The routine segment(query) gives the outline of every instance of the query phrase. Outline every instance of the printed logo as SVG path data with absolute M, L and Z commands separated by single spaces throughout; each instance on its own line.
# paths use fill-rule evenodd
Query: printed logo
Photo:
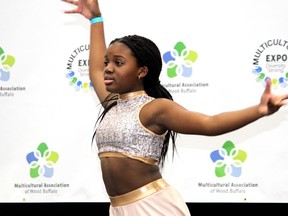
M 59 156 L 57 152 L 49 150 L 48 146 L 43 142 L 44 143 L 40 143 L 36 150 L 31 152 L 26 155 L 26 159 L 30 166 L 30 177 L 35 178 L 42 176 L 48 178 L 52 177 L 54 173 L 54 166 L 58 160 Z
M 186 46 L 183 42 L 179 41 L 175 45 L 172 50 L 165 52 L 162 57 L 163 59 L 164 65 L 166 68 L 166 73 L 164 76 L 161 74 L 164 84 L 162 84 L 171 94 L 178 93 L 196 93 L 198 89 L 207 87 L 210 85 L 206 82 L 191 80 L 193 73 L 193 64 L 197 61 L 198 57 L 197 52 L 190 49 L 186 47 Z
M 288 69 L 286 68 L 288 55 L 287 57 L 288 49 L 288 41 L 281 39 L 271 39 L 261 44 L 258 48 L 254 55 L 252 72 L 256 77 L 256 81 L 260 83 L 265 87 L 267 79 L 270 79 L 274 89 L 287 87 L 288 81 Z
M 81 90 L 85 92 L 89 92 L 89 91 L 93 90 L 93 87 L 89 77 L 89 50 L 90 46 L 88 45 L 82 45 L 78 47 L 71 53 L 67 64 L 67 68 L 68 72 L 66 72 L 66 77 L 69 81 L 69 85 L 75 89 L 76 91 L 80 91 Z
M 174 49 L 165 53 L 164 52 L 163 59 L 167 67 L 167 75 L 169 78 L 173 78 L 178 76 L 187 77 L 191 77 L 192 75 L 192 67 L 193 63 L 197 60 L 198 55 L 195 51 L 187 49 L 186 45 L 182 42 L 178 42 L 174 47 Z
M 232 141 L 226 141 L 223 145 L 221 149 L 211 152 L 210 157 L 213 162 L 214 162 L 215 168 L 215 175 L 218 177 L 223 177 L 229 175 L 229 176 L 238 177 L 241 175 L 242 171 L 242 165 L 246 159 L 247 155 L 245 151 L 237 149 L 233 143 Z
M 3 81 L 8 81 L 10 78 L 10 70 L 14 64 L 15 62 L 15 58 L 11 55 L 5 54 L 4 50 L 0 46 L 0 80 Z
M 4 84 L 0 86 L 0 98 L 3 97 L 14 97 L 17 93 L 23 91 L 21 92 L 26 91 L 26 87 L 17 85 L 15 87 L 12 83 L 12 86 L 11 83 L 9 80 L 11 76 L 11 68 L 14 66 L 15 62 L 15 57 L 11 55 L 5 53 L 2 47 L 0 47 L 0 83 L 2 83 Z

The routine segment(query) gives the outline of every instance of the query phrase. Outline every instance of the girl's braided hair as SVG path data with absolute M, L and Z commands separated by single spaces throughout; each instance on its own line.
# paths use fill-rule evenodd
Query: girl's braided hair
M 137 35 L 129 35 L 123 37 L 112 40 L 109 45 L 119 42 L 124 44 L 130 48 L 132 52 L 136 59 L 137 63 L 139 67 L 146 66 L 148 69 L 148 74 L 143 78 L 144 88 L 145 92 L 150 96 L 156 98 L 165 98 L 173 100 L 172 96 L 166 88 L 160 84 L 159 78 L 162 68 L 162 60 L 160 51 L 155 43 L 151 40 L 145 37 Z M 165 136 L 163 147 L 161 152 L 160 163 L 163 168 L 165 159 L 167 154 L 170 139 L 171 137 L 173 148 L 173 156 L 175 148 L 176 150 L 175 142 L 177 134 L 174 131 L 168 130 Z M 104 116 L 110 108 L 117 104 L 116 101 L 112 103 L 107 103 L 107 102 L 115 99 L 108 96 L 102 104 L 104 108 L 104 110 L 99 117 L 97 121 L 103 118 Z M 95 132 L 93 137 L 94 139 Z

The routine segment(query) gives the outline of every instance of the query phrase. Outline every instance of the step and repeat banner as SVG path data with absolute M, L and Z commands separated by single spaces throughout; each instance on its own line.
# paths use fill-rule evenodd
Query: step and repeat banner
M 92 142 L 92 135 L 100 107 L 88 77 L 89 30 L 90 26 L 89 21 L 77 14 L 64 14 L 64 10 L 72 9 L 73 6 L 59 0 L 1 0 L 0 15 L 0 176 L 0 202 L 109 202 L 102 180 L 97 149 Z M 270 77 L 273 81 L 272 89 L 275 94 L 288 92 L 288 28 L 288 3 L 284 0 L 239 0 L 235 1 L 223 0 L 178 0 L 139 1 L 135 0 L 104 0 L 100 2 L 105 23 L 106 37 L 107 43 L 115 38 L 130 34 L 138 34 L 150 38 L 158 45 L 163 57 L 163 68 L 160 81 L 171 93 L 176 101 L 188 109 L 213 115 L 220 112 L 240 109 L 258 103 L 264 88 L 265 79 Z M 284 107 L 275 115 L 263 118 L 239 130 L 222 135 L 213 137 L 179 134 L 177 140 L 177 151 L 174 156 L 169 152 L 166 164 L 162 172 L 167 181 L 179 190 L 186 202 L 288 202 L 288 141 L 286 136 L 288 129 L 288 109 Z

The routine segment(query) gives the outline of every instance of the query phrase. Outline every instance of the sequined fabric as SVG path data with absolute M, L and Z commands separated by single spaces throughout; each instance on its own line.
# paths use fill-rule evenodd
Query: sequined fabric
M 139 113 L 142 107 L 145 103 L 149 102 L 155 98 L 153 98 L 146 95 L 141 95 L 125 100 L 119 99 L 116 106 L 112 107 L 105 116 L 98 126 L 96 133 L 96 141 L 98 148 L 99 154 L 103 152 L 118 152 L 142 157 L 151 158 L 159 162 L 164 139 L 164 135 L 157 135 L 145 128 L 144 128 L 139 119 Z

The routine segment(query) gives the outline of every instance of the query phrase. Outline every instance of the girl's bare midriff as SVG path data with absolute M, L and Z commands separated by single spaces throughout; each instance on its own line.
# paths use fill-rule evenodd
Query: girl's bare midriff
M 121 195 L 136 189 L 142 186 L 162 177 L 159 171 L 159 167 L 155 165 L 146 164 L 140 161 L 128 158 L 120 158 L 106 157 L 101 159 L 101 166 L 103 178 L 106 189 L 109 196 L 114 196 Z

